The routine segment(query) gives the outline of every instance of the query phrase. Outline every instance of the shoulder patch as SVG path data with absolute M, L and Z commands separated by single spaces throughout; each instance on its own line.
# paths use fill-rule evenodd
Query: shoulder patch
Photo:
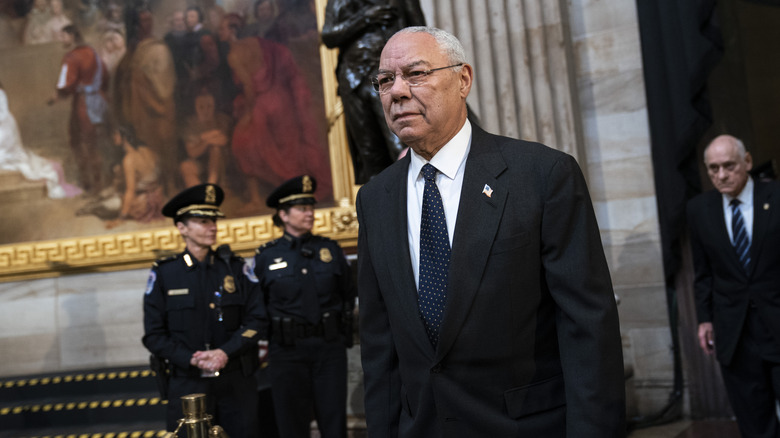
M 246 259 L 243 267 L 243 273 L 250 282 L 255 283 L 260 282 L 255 273 L 255 258 L 251 257 Z
M 149 295 L 153 289 L 154 285 L 156 281 L 157 274 L 155 270 L 151 270 L 147 281 L 147 286 L 145 291 L 145 295 Z

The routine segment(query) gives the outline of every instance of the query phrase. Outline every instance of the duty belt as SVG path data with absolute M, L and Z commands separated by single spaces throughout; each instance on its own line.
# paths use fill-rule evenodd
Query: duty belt
M 297 338 L 322 337 L 324 333 L 324 331 L 322 323 L 318 323 L 314 325 L 308 324 L 302 324 L 298 323 L 295 327 L 295 334 Z

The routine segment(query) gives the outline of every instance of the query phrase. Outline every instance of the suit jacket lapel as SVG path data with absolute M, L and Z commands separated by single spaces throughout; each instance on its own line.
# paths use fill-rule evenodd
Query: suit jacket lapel
M 448 297 L 436 357 L 439 361 L 452 346 L 463 323 L 467 317 L 479 287 L 480 282 L 503 212 L 508 192 L 495 178 L 506 169 L 506 164 L 492 136 L 473 125 L 471 148 L 466 163 L 458 214 L 454 232 L 449 275 Z M 487 184 L 489 194 L 484 193 Z
M 744 272 L 728 233 L 724 212 L 722 195 L 715 190 L 709 192 L 713 195 L 708 199 L 706 212 L 701 212 L 707 217 L 716 219 L 714 220 L 705 220 L 703 224 L 711 224 L 712 228 L 711 235 L 714 240 L 713 243 L 722 248 L 731 263 L 727 263 L 742 272 Z
M 402 313 L 407 317 L 408 327 L 414 327 L 414 331 L 419 332 L 413 337 L 419 344 L 421 351 L 429 351 L 432 357 L 433 349 L 428 339 L 424 324 L 419 316 L 417 290 L 411 263 L 408 240 L 407 199 L 407 174 L 410 161 L 410 157 L 406 155 L 401 164 L 388 169 L 394 173 L 388 178 L 385 187 L 387 195 L 387 205 L 395 208 L 387 208 L 396 214 L 389 214 L 384 223 L 387 236 L 393 237 L 386 239 L 387 245 L 386 260 L 389 265 L 389 271 L 398 274 L 391 277 L 395 286 L 391 289 L 399 292 L 395 296 L 401 307 L 406 310 Z
M 767 185 L 756 182 L 754 186 L 753 215 L 753 228 L 750 251 L 752 263 L 750 265 L 750 274 L 755 269 L 756 263 L 759 259 L 761 249 L 769 224 L 770 217 L 772 212 L 771 207 L 771 192 L 765 189 Z

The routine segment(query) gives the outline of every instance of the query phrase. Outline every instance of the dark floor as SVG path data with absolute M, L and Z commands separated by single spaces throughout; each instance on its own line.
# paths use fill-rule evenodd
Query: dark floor
M 741 438 L 735 422 L 722 420 L 696 421 L 683 420 L 665 425 L 641 429 L 632 432 L 627 436 L 630 438 Z

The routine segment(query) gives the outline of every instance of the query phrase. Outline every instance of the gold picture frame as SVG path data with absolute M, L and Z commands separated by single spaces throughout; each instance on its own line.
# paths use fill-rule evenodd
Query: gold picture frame
M 181 251 L 183 243 L 176 228 L 171 226 L 148 230 L 10 244 L 0 246 L 0 281 L 10 281 L 94 272 L 101 272 L 148 267 L 156 258 Z M 334 200 L 337 206 L 317 210 L 313 232 L 336 240 L 348 251 L 357 245 L 357 221 L 355 209 L 355 199 L 356 189 L 352 162 L 348 146 L 341 102 L 337 94 L 336 78 L 334 74 L 337 60 L 337 51 L 328 49 L 321 43 L 320 50 L 325 110 L 328 123 L 328 140 Z M 271 215 L 222 220 L 218 224 L 218 242 L 228 244 L 240 255 L 248 256 L 262 243 L 280 236 L 282 232 L 273 226 Z M 326 0 L 316 0 L 318 28 L 322 30 Z

